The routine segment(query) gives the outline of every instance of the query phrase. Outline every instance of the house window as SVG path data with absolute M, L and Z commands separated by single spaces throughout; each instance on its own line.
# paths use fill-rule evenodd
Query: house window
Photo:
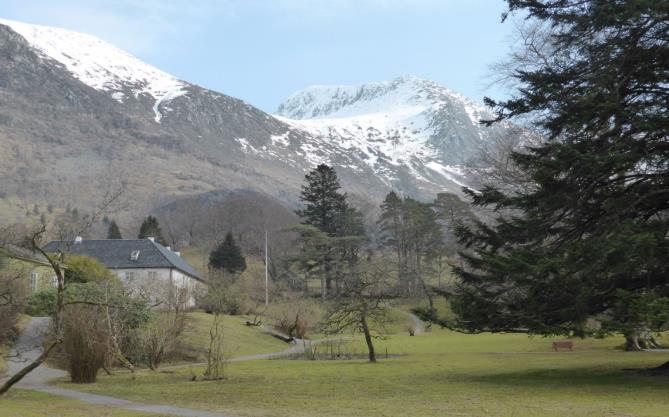
M 52 275 L 51 282 L 54 287 L 56 287 L 58 286 L 58 278 L 55 274 L 53 277 Z
M 39 275 L 36 271 L 32 271 L 31 274 L 31 291 L 33 292 L 37 291 L 37 290 Z
M 149 271 L 148 273 L 148 277 L 150 281 L 154 281 L 157 280 L 158 276 L 157 272 L 155 271 Z
M 130 283 L 134 281 L 135 277 L 135 272 L 133 272 L 129 271 L 125 273 L 125 278 L 128 283 Z

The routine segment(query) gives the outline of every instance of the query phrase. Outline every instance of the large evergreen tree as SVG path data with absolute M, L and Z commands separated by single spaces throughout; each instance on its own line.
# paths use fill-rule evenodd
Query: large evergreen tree
M 356 209 L 348 204 L 347 195 L 341 191 L 341 187 L 335 169 L 325 164 L 320 164 L 305 176 L 305 182 L 302 187 L 300 199 L 303 204 L 304 208 L 295 212 L 302 218 L 302 224 L 315 227 L 329 238 L 316 252 L 320 254 L 322 258 L 314 261 L 318 264 L 323 266 L 322 270 L 326 287 L 322 289 L 322 296 L 327 296 L 327 290 L 331 289 L 333 280 L 337 283 L 341 281 L 345 263 L 351 264 L 357 260 L 357 254 L 364 237 L 365 231 L 361 213 Z
M 233 237 L 232 233 L 228 232 L 224 239 L 210 255 L 209 260 L 209 264 L 211 268 L 229 273 L 230 274 L 237 274 L 243 272 L 246 268 L 246 262 L 245 258 L 242 254 L 240 247 L 236 243 Z
M 471 330 L 519 330 L 545 334 L 585 334 L 590 330 L 583 325 L 592 316 L 602 319 L 609 330 L 622 330 L 633 342 L 654 323 L 642 314 L 623 315 L 621 311 L 640 311 L 638 303 L 658 305 L 669 295 L 669 150 L 667 106 L 669 102 L 669 9 L 666 1 L 642 0 L 508 0 L 510 12 L 521 12 L 541 25 L 541 42 L 526 41 L 531 47 L 524 56 L 534 56 L 509 72 L 520 86 L 514 98 L 501 103 L 487 102 L 497 107 L 497 120 L 526 115 L 546 138 L 545 142 L 512 156 L 514 162 L 531 180 L 532 185 L 509 193 L 490 185 L 479 194 L 470 193 L 475 204 L 498 208 L 500 214 L 493 225 L 481 224 L 459 230 L 460 239 L 472 250 L 463 254 L 467 266 L 457 270 L 462 282 L 455 307 L 461 318 L 459 326 Z M 609 319 L 625 316 L 623 322 Z
M 112 221 L 109 223 L 107 239 L 123 239 L 119 228 L 117 224 L 114 220 L 110 220 Z
M 297 211 L 297 213 L 302 219 L 302 224 L 312 225 L 328 235 L 332 237 L 339 235 L 341 231 L 348 207 L 346 194 L 340 191 L 341 187 L 335 170 L 331 167 L 325 164 L 320 164 L 305 176 L 305 182 L 302 187 L 300 199 L 304 205 L 303 209 Z
M 163 235 L 163 233 L 158 221 L 155 217 L 149 215 L 143 222 L 140 227 L 140 230 L 138 236 L 139 239 L 145 239 L 149 237 L 155 238 L 155 241 L 163 245 L 167 245 L 167 242 Z
M 437 215 L 430 205 L 408 197 L 401 198 L 392 190 L 386 197 L 381 206 L 381 216 L 379 222 L 382 234 L 382 243 L 387 247 L 392 248 L 397 260 L 399 281 L 406 294 L 413 295 L 419 287 L 428 297 L 432 306 L 431 294 L 424 280 L 425 270 L 425 264 L 434 258 L 443 245 L 443 232 L 437 221 Z

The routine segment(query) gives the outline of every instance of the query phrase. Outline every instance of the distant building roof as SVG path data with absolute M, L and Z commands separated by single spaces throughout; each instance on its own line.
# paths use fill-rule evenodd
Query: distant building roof
M 198 280 L 202 280 L 200 274 L 191 265 L 178 255 L 160 244 L 149 239 L 110 239 L 106 240 L 82 240 L 78 243 L 71 241 L 53 241 L 43 248 L 48 252 L 64 252 L 72 254 L 83 255 L 98 259 L 105 266 L 110 269 L 157 268 L 173 268 Z
M 41 264 L 46 266 L 50 266 L 49 261 L 40 253 L 35 251 L 11 244 L 0 246 L 0 255 L 4 255 L 12 258 Z

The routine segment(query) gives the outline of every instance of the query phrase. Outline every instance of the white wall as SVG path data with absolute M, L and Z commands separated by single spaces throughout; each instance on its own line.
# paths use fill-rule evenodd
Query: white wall
M 114 269 L 112 270 L 127 287 L 138 294 L 145 296 L 153 303 L 167 303 L 174 302 L 176 295 L 185 290 L 188 298 L 187 306 L 192 308 L 195 304 L 195 300 L 194 296 L 196 287 L 200 284 L 198 281 L 190 277 L 175 269 L 163 268 L 137 268 L 133 269 Z

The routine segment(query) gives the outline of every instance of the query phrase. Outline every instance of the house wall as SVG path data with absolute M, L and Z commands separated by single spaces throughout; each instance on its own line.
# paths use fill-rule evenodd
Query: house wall
M 163 268 L 141 268 L 131 269 L 126 268 L 122 269 L 113 269 L 112 272 L 130 289 L 140 294 L 148 297 L 152 303 L 158 304 L 159 303 L 164 304 L 175 303 L 180 295 L 186 298 L 181 300 L 189 307 L 195 306 L 195 295 L 199 282 L 175 269 Z
M 48 266 L 38 263 L 15 258 L 5 257 L 0 263 L 0 273 L 5 273 L 19 277 L 24 285 L 27 292 L 36 292 L 57 286 L 56 276 L 52 268 Z

